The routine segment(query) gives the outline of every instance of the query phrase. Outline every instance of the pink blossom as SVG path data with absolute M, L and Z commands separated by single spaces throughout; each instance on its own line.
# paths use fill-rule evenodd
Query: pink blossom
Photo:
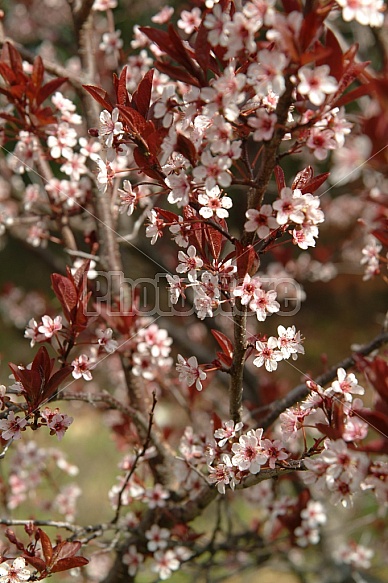
M 204 185 L 207 191 L 211 191 L 217 184 L 222 187 L 226 187 L 230 186 L 232 179 L 231 175 L 228 170 L 232 164 L 232 160 L 227 156 L 213 156 L 209 150 L 205 150 L 201 156 L 201 165 L 197 166 L 193 171 L 193 175 L 197 183 L 204 182 Z
M 297 91 L 302 95 L 307 95 L 309 99 L 314 105 L 319 106 L 323 104 L 327 96 L 336 92 L 338 88 L 338 84 L 335 78 L 329 75 L 330 69 L 328 65 L 323 65 L 311 69 L 305 65 L 299 70 L 298 75 L 300 79 L 300 82 L 297 87 Z
M 62 317 L 58 316 L 53 319 L 47 315 L 42 317 L 42 325 L 38 326 L 38 331 L 43 334 L 47 338 L 51 338 L 57 332 L 62 329 Z
M 161 528 L 158 524 L 153 524 L 150 529 L 145 532 L 145 535 L 148 541 L 147 543 L 147 547 L 149 551 L 154 552 L 159 549 L 163 549 L 167 547 L 168 541 L 171 535 L 170 531 L 165 528 Z
M 123 189 L 118 189 L 118 193 L 120 197 L 120 202 L 119 213 L 126 213 L 129 217 L 133 213 L 135 206 L 136 200 L 137 198 L 136 193 L 133 192 L 131 182 L 128 180 L 123 180 Z
M 170 21 L 171 18 L 174 12 L 174 8 L 170 6 L 166 5 L 161 8 L 159 12 L 152 17 L 151 18 L 152 22 L 159 24 L 163 24 Z
M 231 461 L 233 465 L 238 467 L 240 471 L 244 471 L 249 470 L 250 473 L 257 474 L 260 470 L 262 465 L 264 465 L 267 461 L 267 455 L 261 444 L 262 429 L 260 429 L 255 431 L 251 430 L 245 435 L 240 436 L 239 442 L 232 445 L 232 451 L 234 455 Z
M 11 439 L 16 440 L 21 439 L 21 431 L 23 431 L 27 425 L 27 420 L 18 416 L 15 417 L 14 411 L 10 411 L 6 419 L 1 419 L 0 422 L 1 437 L 7 441 Z
M 90 362 L 89 357 L 85 354 L 83 354 L 78 357 L 72 361 L 71 365 L 74 367 L 72 372 L 72 376 L 76 379 L 80 379 L 81 377 L 85 380 L 88 381 L 92 380 L 92 375 L 89 369 L 94 367 L 93 362 Z
M 63 438 L 66 431 L 73 421 L 73 418 L 65 414 L 60 413 L 57 407 L 53 412 L 49 407 L 45 407 L 41 414 L 42 418 L 46 420 L 51 435 L 56 435 L 59 441 Z
M 335 150 L 337 147 L 337 145 L 333 131 L 330 129 L 324 129 L 317 127 L 313 127 L 310 131 L 306 144 L 309 148 L 313 150 L 314 156 L 320 161 L 325 160 L 328 154 L 328 150 Z
M 171 276 L 168 273 L 166 276 L 170 289 L 169 288 L 170 296 L 170 300 L 172 304 L 176 304 L 178 301 L 181 294 L 184 298 L 184 286 L 183 282 L 179 276 L 175 275 Z
M 229 485 L 232 490 L 235 490 L 235 486 L 238 481 L 236 477 L 233 465 L 228 455 L 222 454 L 220 459 L 220 463 L 216 463 L 213 468 L 213 465 L 208 465 L 209 476 L 208 477 L 209 483 L 216 484 L 218 492 L 225 495 L 225 486 Z
M 280 305 L 276 300 L 277 295 L 275 291 L 271 290 L 266 292 L 263 290 L 257 290 L 253 298 L 249 304 L 249 308 L 256 313 L 257 320 L 261 322 L 266 320 L 267 316 L 279 311 Z
M 164 552 L 162 551 L 158 551 L 153 555 L 154 563 L 151 569 L 156 572 L 161 580 L 166 580 L 171 576 L 173 571 L 179 570 L 180 563 L 174 551 L 172 550 L 168 550 Z
M 230 197 L 226 196 L 221 196 L 220 187 L 216 186 L 208 190 L 207 189 L 206 193 L 198 195 L 198 201 L 202 206 L 198 213 L 203 217 L 207 219 L 211 218 L 215 215 L 219 218 L 226 218 L 230 215 L 226 209 L 231 208 L 233 203 Z
M 102 35 L 102 40 L 99 45 L 99 49 L 107 55 L 113 54 L 118 51 L 123 47 L 123 40 L 120 38 L 121 34 L 121 30 L 115 30 L 117 31 L 107 32 Z M 108 144 L 109 137 L 105 143 Z
M 265 108 L 261 108 L 256 111 L 256 116 L 248 118 L 248 125 L 254 129 L 253 138 L 254 141 L 267 141 L 272 138 L 277 118 L 276 114 L 272 113 L 268 113 Z
M 39 333 L 38 328 L 38 324 L 35 319 L 31 318 L 29 321 L 24 333 L 24 337 L 30 339 L 30 346 L 32 347 L 34 346 L 36 342 L 40 342 L 44 340 L 46 336 L 43 334 Z
M 205 372 L 199 368 L 196 356 L 192 356 L 186 360 L 179 354 L 177 355 L 178 361 L 176 369 L 179 374 L 179 381 L 187 384 L 190 388 L 195 382 L 195 386 L 198 391 L 202 391 L 202 382 L 207 376 Z
M 265 365 L 265 367 L 268 372 L 272 372 L 276 370 L 279 362 L 283 359 L 282 353 L 277 349 L 278 345 L 278 340 L 274 337 L 270 337 L 267 342 L 257 341 L 256 343 L 257 357 L 254 359 L 253 364 L 258 367 Z
M 12 562 L 12 566 L 9 562 L 4 562 L 0 564 L 0 581 L 3 583 L 21 583 L 30 579 L 31 573 L 26 567 L 26 562 L 24 558 L 18 557 Z
M 281 226 L 291 222 L 299 224 L 303 223 L 305 217 L 302 210 L 303 202 L 302 198 L 297 193 L 301 191 L 292 191 L 291 188 L 283 187 L 280 193 L 280 199 L 276 200 L 272 205 L 275 211 L 277 211 L 276 219 L 277 223 Z
M 118 347 L 118 342 L 112 338 L 113 332 L 111 328 L 104 329 L 106 330 L 100 329 L 96 329 L 96 335 L 98 339 L 98 343 L 106 352 L 110 354 L 116 351 Z
M 191 11 L 183 10 L 180 15 L 180 18 L 177 23 L 177 26 L 184 31 L 188 35 L 193 34 L 194 30 L 198 29 L 201 23 L 201 12 L 198 7 L 194 7 Z
M 197 270 L 201 268 L 203 264 L 202 259 L 196 256 L 197 250 L 193 245 L 190 245 L 187 250 L 187 254 L 182 251 L 178 251 L 178 258 L 180 262 L 176 269 L 178 273 L 188 273 L 189 281 L 195 281 L 197 277 Z
M 261 290 L 261 283 L 259 278 L 251 278 L 247 273 L 241 285 L 236 286 L 233 292 L 234 297 L 241 297 L 241 305 L 247 305 L 250 301 L 254 299 L 255 295 Z
M 262 442 L 263 451 L 267 457 L 268 464 L 271 469 L 274 469 L 276 465 L 276 462 L 286 460 L 289 456 L 289 454 L 283 450 L 283 443 L 279 440 L 275 440 L 273 441 L 265 438 Z
M 248 220 L 244 225 L 244 229 L 248 232 L 256 232 L 256 233 L 260 239 L 264 239 L 268 237 L 272 231 L 276 230 L 279 226 L 275 218 L 272 216 L 273 212 L 272 206 L 268 204 L 263 204 L 259 210 L 251 209 L 247 210 L 245 215 Z
M 167 186 L 171 189 L 167 199 L 170 204 L 177 204 L 178 207 L 186 206 L 189 201 L 190 187 L 190 183 L 187 176 L 187 173 L 181 170 L 176 174 L 172 174 L 168 176 L 165 180 Z
M 218 445 L 219 447 L 223 447 L 226 443 L 229 440 L 235 436 L 237 432 L 241 430 L 243 426 L 243 422 L 239 422 L 235 424 L 233 420 L 229 420 L 222 423 L 222 427 L 218 429 L 214 432 L 214 437 L 219 440 Z
M 143 495 L 143 501 L 147 503 L 147 504 L 150 509 L 161 508 L 166 506 L 166 501 L 170 496 L 169 492 L 163 488 L 161 484 L 157 484 L 152 488 L 146 489 Z
M 123 563 L 128 566 L 128 571 L 129 575 L 133 577 L 137 572 L 140 566 L 144 561 L 144 555 L 140 554 L 137 550 L 136 545 L 130 545 L 128 549 L 123 556 Z
M 334 380 L 330 388 L 326 389 L 325 394 L 329 396 L 335 396 L 342 397 L 345 401 L 350 402 L 352 401 L 352 394 L 363 395 L 365 391 L 364 387 L 360 386 L 357 379 L 353 373 L 347 374 L 344 368 L 339 368 L 337 371 L 338 380 L 335 381 Z
M 300 332 L 296 332 L 295 326 L 289 327 L 287 329 L 282 326 L 278 326 L 278 346 L 283 356 L 283 358 L 288 359 L 291 355 L 294 361 L 297 357 L 298 353 L 304 354 L 304 349 L 302 345 L 302 340 Z
M 146 228 L 146 236 L 151 238 L 151 245 L 154 245 L 159 237 L 162 237 L 163 233 L 162 228 L 164 225 L 164 221 L 158 217 L 157 212 L 153 209 L 147 212 L 147 217 L 150 223 Z

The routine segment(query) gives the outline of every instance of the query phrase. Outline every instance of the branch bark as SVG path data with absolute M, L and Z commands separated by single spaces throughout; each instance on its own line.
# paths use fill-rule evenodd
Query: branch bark
M 260 422 L 260 427 L 266 430 L 276 421 L 280 414 L 300 401 L 306 398 L 309 394 L 310 390 L 305 384 L 301 384 L 290 391 L 284 398 L 280 399 L 273 403 L 270 413 L 263 418 Z M 332 381 L 337 377 L 337 372 L 338 368 L 343 368 L 347 370 L 355 366 L 356 361 L 354 356 L 349 356 L 335 365 L 330 370 L 315 378 L 313 382 L 321 386 L 323 386 Z M 360 349 L 354 352 L 354 355 L 359 355 L 366 356 L 388 343 L 388 333 L 386 332 L 377 336 L 369 343 L 364 346 Z

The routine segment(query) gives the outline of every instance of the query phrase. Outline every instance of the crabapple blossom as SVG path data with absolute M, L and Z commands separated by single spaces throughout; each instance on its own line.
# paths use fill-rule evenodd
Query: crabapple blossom
M 268 315 L 278 312 L 280 308 L 280 304 L 276 301 L 277 293 L 273 290 L 265 292 L 264 290 L 260 289 L 255 292 L 253 299 L 250 301 L 249 306 L 250 309 L 255 312 L 257 318 L 259 322 L 265 321 Z
M 256 116 L 248 119 L 248 125 L 255 130 L 253 134 L 253 139 L 256 141 L 267 141 L 271 139 L 273 134 L 277 118 L 276 114 L 272 113 L 268 113 L 264 108 L 259 108 L 261 109 L 256 110 Z
M 199 211 L 199 214 L 206 219 L 210 219 L 215 215 L 219 218 L 223 219 L 229 216 L 227 209 L 231 208 L 233 204 L 231 198 L 225 195 L 221 197 L 221 192 L 219 186 L 214 186 L 214 187 L 202 194 L 198 194 L 198 202 L 203 205 Z
M 11 564 L 8 562 L 2 562 L 0 565 L 0 583 L 21 583 L 29 580 L 31 576 L 31 572 L 26 568 L 26 562 L 24 558 L 18 557 Z
M 218 492 L 221 494 L 225 494 L 225 486 L 229 485 L 232 490 L 234 490 L 235 486 L 238 481 L 236 477 L 234 468 L 231 460 L 228 455 L 222 454 L 220 458 L 220 462 L 214 465 L 208 465 L 209 476 L 208 477 L 209 483 L 216 484 Z
M 236 286 L 233 292 L 234 297 L 238 297 L 241 298 L 241 304 L 246 305 L 255 298 L 256 294 L 261 291 L 261 283 L 259 277 L 251 278 L 249 274 L 246 274 L 243 281 L 241 285 Z
M 337 371 L 338 380 L 335 381 L 334 380 L 330 388 L 326 389 L 325 394 L 329 396 L 335 396 L 342 397 L 345 401 L 350 402 L 352 401 L 352 394 L 363 395 L 365 391 L 363 387 L 359 385 L 357 379 L 353 373 L 347 374 L 344 368 L 339 368 Z
M 179 378 L 180 382 L 186 383 L 189 387 L 195 384 L 196 389 L 201 392 L 202 389 L 202 381 L 206 379 L 206 373 L 198 367 L 197 357 L 193 356 L 189 357 L 187 360 L 179 354 L 177 355 L 178 362 L 176 366 L 176 369 L 179 374 Z
M 278 362 L 282 360 L 283 356 L 280 350 L 278 350 L 278 340 L 274 337 L 270 337 L 267 342 L 257 341 L 256 343 L 257 357 L 253 360 L 253 364 L 258 367 L 265 365 L 265 367 L 268 372 L 272 372 L 276 370 L 278 365 Z
M 94 365 L 86 354 L 82 354 L 71 362 L 73 367 L 72 376 L 76 379 L 82 378 L 87 381 L 92 380 L 92 375 L 90 370 Z
M 239 422 L 235 424 L 233 420 L 229 420 L 222 423 L 222 427 L 218 429 L 214 432 L 214 437 L 219 440 L 217 445 L 222 448 L 230 438 L 231 439 L 243 428 L 243 423 Z
M 272 205 L 274 210 L 277 211 L 276 218 L 277 223 L 281 226 L 286 224 L 289 222 L 293 222 L 298 224 L 302 224 L 304 220 L 304 214 L 302 208 L 303 204 L 303 200 L 301 196 L 298 196 L 300 192 L 293 191 L 287 187 L 282 187 L 280 194 L 280 199 L 276 200 Z
M 120 37 L 122 32 L 118 29 L 117 31 L 109 32 L 103 34 L 101 43 L 99 45 L 99 49 L 104 52 L 108 55 L 112 54 L 120 50 L 123 46 L 123 41 Z
M 342 563 L 348 564 L 357 569 L 368 569 L 371 564 L 371 559 L 375 552 L 371 549 L 362 545 L 360 545 L 352 541 L 351 540 L 348 544 L 342 545 L 335 551 L 334 555 L 337 562 Z
M 184 31 L 188 35 L 192 34 L 196 29 L 198 29 L 201 23 L 201 12 L 198 7 L 194 7 L 191 11 L 183 10 L 180 15 L 180 18 L 177 23 L 177 26 Z
M 153 554 L 154 563 L 151 569 L 156 572 L 161 580 L 166 580 L 171 576 L 173 571 L 179 570 L 180 563 L 177 558 L 176 553 L 170 549 L 166 551 L 158 551 Z
M 259 211 L 255 209 L 250 209 L 246 211 L 245 215 L 248 220 L 244 225 L 244 229 L 248 232 L 255 232 L 260 239 L 265 239 L 279 226 L 276 220 L 273 216 L 273 210 L 271 205 L 265 204 L 260 207 Z
M 140 566 L 144 561 L 144 555 L 138 552 L 135 545 L 130 545 L 126 552 L 124 553 L 123 558 L 123 563 L 128 566 L 128 574 L 133 577 L 137 572 Z
M 302 95 L 306 95 L 314 105 L 319 106 L 323 104 L 327 96 L 336 92 L 338 88 L 338 84 L 335 78 L 329 75 L 330 69 L 328 65 L 322 65 L 312 69 L 307 66 L 304 66 L 299 69 L 298 74 L 300 81 L 297 87 L 297 91 Z
M 58 407 L 53 411 L 46 406 L 41 413 L 42 418 L 46 421 L 51 434 L 56 435 L 59 441 L 63 438 L 66 431 L 71 424 L 74 420 L 73 418 L 65 414 L 60 413 Z
M 176 304 L 182 294 L 183 297 L 184 287 L 183 282 L 179 276 L 175 275 L 172 276 L 168 274 L 165 275 L 169 285 L 170 298 L 171 304 Z
M 103 143 L 109 148 L 112 148 L 114 137 L 120 137 L 123 133 L 123 124 L 118 121 L 119 114 L 119 110 L 115 107 L 110 114 L 106 109 L 100 113 L 98 134 Z
M 168 529 L 159 527 L 157 524 L 153 524 L 150 529 L 145 532 L 145 535 L 148 541 L 147 543 L 147 547 L 149 551 L 154 552 L 159 549 L 163 549 L 167 547 L 168 543 L 168 539 L 170 538 L 171 534 Z
M 187 250 L 187 254 L 182 251 L 178 251 L 178 258 L 180 262 L 176 269 L 178 273 L 188 273 L 188 277 L 190 281 L 195 281 L 197 277 L 197 271 L 203 266 L 203 262 L 201 258 L 197 257 L 197 252 L 196 248 L 192 245 L 190 245 Z
M 253 430 L 248 431 L 246 435 L 241 435 L 238 443 L 233 443 L 232 447 L 232 451 L 234 454 L 231 461 L 233 466 L 237 466 L 240 471 L 244 471 L 248 470 L 251 474 L 256 474 L 261 471 L 261 466 L 267 462 L 268 457 L 261 443 L 261 437 L 263 430 L 260 429 L 255 431 Z
M 27 420 L 15 415 L 14 411 L 10 411 L 5 419 L 0 419 L 0 431 L 2 431 L 1 436 L 6 441 L 11 439 L 16 440 L 21 439 L 22 436 L 21 433 L 26 428 L 27 424 Z
M 126 213 L 129 217 L 133 212 L 135 207 L 136 199 L 136 193 L 133 192 L 131 182 L 128 180 L 123 180 L 123 189 L 118 189 L 118 193 L 120 197 L 120 201 L 119 212 L 122 213 Z
M 106 328 L 105 330 L 99 329 L 96 330 L 96 335 L 98 339 L 98 344 L 109 354 L 113 353 L 117 350 L 118 346 L 118 342 L 112 338 L 113 332 L 112 328 Z
M 54 321 L 50 316 L 46 315 L 42 317 L 42 325 L 38 326 L 38 331 L 42 334 L 48 339 L 55 335 L 58 331 L 62 329 L 62 317 L 60 316 L 54 317 Z
M 146 236 L 151 238 L 151 245 L 154 245 L 158 239 L 158 238 L 162 237 L 163 233 L 162 228 L 164 225 L 163 219 L 159 219 L 158 215 L 154 209 L 149 210 L 151 211 L 147 211 L 147 217 L 150 223 L 146 228 Z
M 267 457 L 267 462 L 270 468 L 274 469 L 276 465 L 276 462 L 283 461 L 289 457 L 289 454 L 283 450 L 284 446 L 280 440 L 276 440 L 272 441 L 268 439 L 263 439 L 261 443 L 264 453 Z
M 181 169 L 178 174 L 172 174 L 167 177 L 165 181 L 168 187 L 171 189 L 167 200 L 172 204 L 177 204 L 178 207 L 186 206 L 189 201 L 190 188 L 190 184 L 186 173 Z

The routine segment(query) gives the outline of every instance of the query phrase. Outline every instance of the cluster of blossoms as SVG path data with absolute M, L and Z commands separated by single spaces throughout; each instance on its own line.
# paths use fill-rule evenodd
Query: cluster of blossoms
M 21 442 L 16 445 L 14 453 L 10 460 L 9 477 L 10 490 L 7 496 L 6 507 L 10 511 L 20 506 L 27 501 L 37 504 L 40 499 L 39 491 L 53 485 L 48 478 L 49 472 L 53 469 L 73 478 L 78 474 L 78 468 L 67 461 L 65 454 L 56 448 L 46 448 L 40 447 L 33 440 L 26 443 Z M 48 501 L 39 502 L 45 510 L 52 510 L 61 514 L 70 522 L 74 520 L 77 499 L 81 493 L 80 488 L 74 483 L 64 484 L 59 488 L 55 488 L 55 495 L 48 506 Z
M 358 62 L 354 46 L 344 53 L 334 31 L 341 8 L 343 19 L 381 27 L 384 13 L 383 0 L 338 0 L 325 7 L 312 4 L 304 13 L 292 2 L 279 9 L 274 0 L 216 1 L 183 11 L 177 23 L 184 39 L 169 25 L 168 32 L 136 26 L 131 47 L 140 51 L 127 57 L 120 31 L 114 29 L 113 12 L 118 0 L 94 0 L 90 20 L 101 60 L 101 84 L 107 71 L 115 72 L 113 91 L 90 85 L 84 87 L 103 109 L 88 137 L 82 136 L 83 122 L 73 102 L 57 90 L 64 81 L 43 85 L 44 61 L 19 64 L 12 45 L 3 50 L 0 72 L 9 89 L 0 92 L 8 101 L 1 134 L 7 144 L 7 132 L 13 132 L 14 143 L 7 167 L 19 180 L 0 182 L 0 236 L 9 231 L 38 248 L 60 243 L 73 256 L 93 258 L 93 262 L 75 261 L 65 277 L 55 273 L 51 283 L 64 313 L 55 317 L 46 306 L 32 312 L 24 334 L 32 346 L 41 345 L 33 362 L 25 367 L 10 364 L 15 377 L 12 393 L 27 402 L 19 406 L 0 389 L 2 412 L 0 429 L 3 440 L 19 440 L 26 429 L 45 427 L 60 440 L 74 419 L 46 405 L 61 396 L 60 384 L 69 376 L 78 381 L 92 381 L 102 362 L 121 369 L 108 386 L 117 393 L 103 392 L 95 400 L 115 408 L 122 424 L 114 432 L 122 447 L 135 447 L 137 455 L 125 457 L 119 468 L 123 473 L 108 494 L 116 516 L 108 526 L 114 533 L 110 548 L 129 534 L 121 562 L 134 578 L 145 562 L 161 581 L 167 579 L 189 559 L 204 552 L 190 526 L 174 520 L 187 501 L 196 506 L 204 487 L 210 495 L 258 485 L 249 495 L 261 512 L 254 529 L 270 545 L 285 528 L 289 534 L 289 548 L 316 544 L 329 517 L 320 498 L 349 507 L 358 492 L 370 490 L 382 508 L 388 504 L 388 466 L 385 459 L 374 460 L 364 441 L 368 437 L 370 412 L 358 397 L 364 393 L 355 376 L 341 368 L 328 388 L 309 382 L 310 397 L 280 415 L 280 422 L 266 435 L 253 411 L 245 430 L 242 422 L 227 421 L 207 436 L 216 401 L 207 406 L 208 391 L 201 392 L 210 371 L 218 370 L 231 375 L 230 395 L 243 377 L 245 357 L 253 356 L 253 366 L 275 372 L 280 361 L 304 355 L 303 338 L 295 326 L 278 326 L 276 337 L 265 334 L 266 318 L 280 312 L 283 290 L 267 288 L 265 281 L 298 278 L 329 280 L 336 268 L 329 261 L 325 265 L 301 252 L 312 251 L 328 210 L 334 216 L 338 203 L 323 202 L 315 194 L 328 176 L 303 165 L 290 187 L 278 162 L 295 153 L 323 163 L 331 155 L 338 165 L 356 143 L 344 105 L 355 98 L 351 85 L 354 81 L 366 84 L 365 63 Z M 117 236 L 124 245 L 137 237 L 143 224 L 151 246 L 170 236 L 178 247 L 177 261 L 166 259 L 166 269 L 177 269 L 167 276 L 173 306 L 181 299 L 191 301 L 199 320 L 219 316 L 221 306 L 242 336 L 240 351 L 225 333 L 211 330 L 222 350 L 210 364 L 198 364 L 197 356 L 178 356 L 174 378 L 171 336 L 139 311 L 135 291 L 126 309 L 112 291 L 112 302 L 119 304 L 115 313 L 105 306 L 92 318 L 86 307 L 95 289 L 90 282 L 109 261 L 121 268 Z M 16 461 L 11 463 L 7 510 L 15 509 L 42 485 L 42 477 L 50 460 L 71 476 L 77 472 L 54 450 L 45 454 L 31 441 L 27 447 L 16 444 Z M 199 429 L 185 428 L 176 459 L 168 440 L 180 426 L 153 427 L 156 402 L 170 398 L 170 379 L 177 397 L 174 408 L 182 405 L 194 426 L 198 412 L 185 404 L 186 397 L 201 402 Z M 362 215 L 369 232 L 376 233 L 363 247 L 361 263 L 366 265 L 365 280 L 380 273 L 384 237 L 376 228 L 377 219 Z M 72 522 L 80 489 L 72 483 L 58 489 L 48 510 L 57 511 Z M 372 552 L 355 543 L 339 551 L 336 559 L 354 568 L 368 568 Z M 22 558 L 0 564 L 0 580 L 19 582 L 31 578 Z M 363 174 L 353 167 L 372 155 L 371 144 L 360 144 L 365 148 L 338 170 L 340 180 Z M 175 10 L 167 5 L 152 20 L 159 25 L 169 22 Z M 174 474 L 160 481 L 159 456 Z M 147 432 L 147 396 L 153 390 L 154 400 Z M 255 329 L 248 332 L 238 319 L 248 314 Z M 302 470 L 295 478 L 295 488 L 285 481 L 294 469 Z M 379 115 L 377 99 L 365 119 Z M 98 389 L 98 382 L 89 384 L 91 402 Z M 260 259 L 267 251 L 277 258 L 273 263 Z M 282 252 L 287 241 L 297 258 Z M 51 99 L 49 108 L 39 109 L 43 97 Z M 119 375 L 126 391 L 113 387 Z M 213 555 L 217 555 L 218 534 L 215 530 Z M 56 354 L 58 368 L 44 345 Z M 355 92 L 359 96 L 368 91 L 368 85 Z M 130 507 L 129 515 L 120 515 L 123 507 Z M 280 477 L 275 487 L 268 477 Z M 240 419 L 240 409 L 229 416 Z M 331 11 L 330 27 L 324 22 Z M 387 217 L 380 211 L 380 224 Z

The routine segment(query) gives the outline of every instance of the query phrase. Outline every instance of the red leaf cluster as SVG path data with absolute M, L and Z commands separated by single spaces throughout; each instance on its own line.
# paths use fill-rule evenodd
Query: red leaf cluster
M 0 57 L 0 74 L 4 81 L 5 87 L 0 87 L 0 93 L 6 96 L 9 102 L 15 107 L 18 117 L 4 112 L 0 112 L 0 117 L 26 129 L 31 130 L 57 122 L 51 107 L 43 107 L 42 103 L 67 80 L 64 76 L 56 78 L 43 84 L 45 71 L 41 57 L 37 56 L 34 61 L 31 76 L 24 72 L 22 57 L 11 43 L 5 42 Z

